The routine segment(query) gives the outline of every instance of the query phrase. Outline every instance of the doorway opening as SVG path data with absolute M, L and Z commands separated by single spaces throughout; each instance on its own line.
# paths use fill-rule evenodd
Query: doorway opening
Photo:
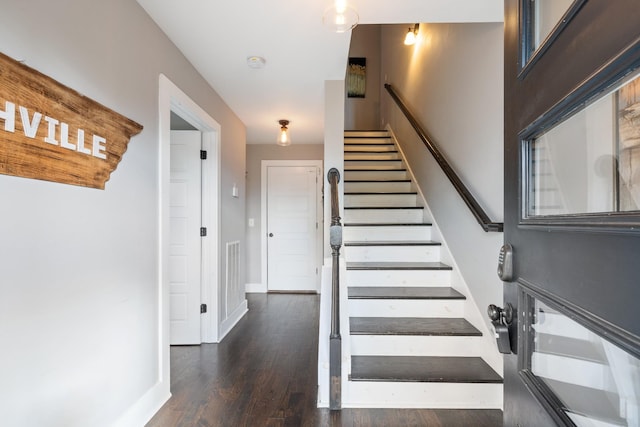
M 197 343 L 213 343 L 219 341 L 218 320 L 219 255 L 218 247 L 220 227 L 220 126 L 216 121 L 164 75 L 160 75 L 159 84 L 159 191 L 159 287 L 158 312 L 160 328 L 159 333 L 159 377 L 164 390 L 169 392 L 170 376 L 171 310 L 170 284 L 172 275 L 171 248 L 172 231 L 171 222 L 171 166 L 172 156 L 171 135 L 172 129 L 171 118 L 173 114 L 174 127 L 185 126 L 198 132 L 201 140 L 201 150 L 206 151 L 206 159 L 201 162 L 201 208 L 201 227 L 206 227 L 206 236 L 202 236 L 200 260 L 200 282 L 198 310 L 206 305 L 206 312 L 196 314 L 200 317 Z

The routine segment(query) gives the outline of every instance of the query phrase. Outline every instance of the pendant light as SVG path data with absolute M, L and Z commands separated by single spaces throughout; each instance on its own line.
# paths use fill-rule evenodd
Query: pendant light
M 280 128 L 277 139 L 277 144 L 281 146 L 287 146 L 291 144 L 291 140 L 290 138 L 288 126 L 289 124 L 289 120 L 281 119 L 283 120 L 279 120 Z

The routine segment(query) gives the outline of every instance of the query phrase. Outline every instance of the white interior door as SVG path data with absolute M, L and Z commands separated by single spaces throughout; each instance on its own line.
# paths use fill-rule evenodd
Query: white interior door
M 317 243 L 317 184 L 318 168 L 313 166 L 268 166 L 267 171 L 267 260 L 268 291 L 283 291 L 302 292 L 317 291 L 318 264 Z
M 201 344 L 200 317 L 201 279 L 201 238 L 200 234 L 201 220 L 201 133 L 197 131 L 172 131 L 170 146 L 170 243 L 169 273 L 170 289 L 170 344 Z

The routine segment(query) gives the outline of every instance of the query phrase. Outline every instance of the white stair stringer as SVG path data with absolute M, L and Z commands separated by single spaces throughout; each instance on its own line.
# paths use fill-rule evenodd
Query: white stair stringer
M 344 212 L 343 249 L 346 265 L 345 279 L 347 290 L 357 288 L 360 292 L 348 297 L 345 311 L 341 313 L 343 348 L 349 349 L 343 356 L 342 407 L 397 408 L 502 409 L 503 386 L 500 379 L 501 370 L 487 343 L 492 341 L 477 315 L 469 318 L 471 301 L 463 295 L 443 296 L 446 289 L 465 289 L 457 272 L 447 264 L 451 257 L 445 245 L 438 242 L 439 233 L 429 222 L 429 214 L 420 191 L 411 179 L 411 173 L 393 139 L 387 132 L 350 132 L 345 132 Z M 436 366 L 434 375 L 427 371 L 423 378 L 389 377 L 388 366 L 406 357 L 429 366 Z M 463 364 L 468 360 L 481 367 L 479 376 L 438 376 L 443 365 L 454 359 Z M 384 362 L 383 373 L 362 372 L 363 360 L 377 360 Z M 439 321 L 465 322 L 467 330 L 442 330 Z M 357 330 L 364 324 L 373 324 L 373 330 Z M 409 325 L 407 331 L 397 326 L 396 321 Z M 398 330 L 383 330 L 393 323 Z M 378 318 L 382 320 L 380 330 L 376 330 Z M 361 324 L 349 322 L 355 319 L 365 320 Z M 391 294 L 382 296 L 390 288 Z M 415 322 L 419 330 L 412 329 Z M 472 313 L 479 311 L 473 306 Z

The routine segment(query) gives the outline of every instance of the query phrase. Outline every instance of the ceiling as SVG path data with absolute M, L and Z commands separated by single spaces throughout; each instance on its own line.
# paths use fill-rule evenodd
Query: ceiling
M 243 122 L 247 130 L 247 144 L 275 143 L 279 119 L 290 119 L 293 143 L 323 143 L 324 80 L 344 80 L 350 37 L 350 32 L 339 34 L 331 32 L 322 25 L 322 15 L 334 0 L 137 0 L 152 18 Z M 360 24 L 460 22 L 499 22 L 503 20 L 503 0 L 349 0 L 349 5 L 356 9 L 360 17 Z M 254 55 L 264 57 L 267 63 L 263 69 L 248 68 L 247 57 Z

